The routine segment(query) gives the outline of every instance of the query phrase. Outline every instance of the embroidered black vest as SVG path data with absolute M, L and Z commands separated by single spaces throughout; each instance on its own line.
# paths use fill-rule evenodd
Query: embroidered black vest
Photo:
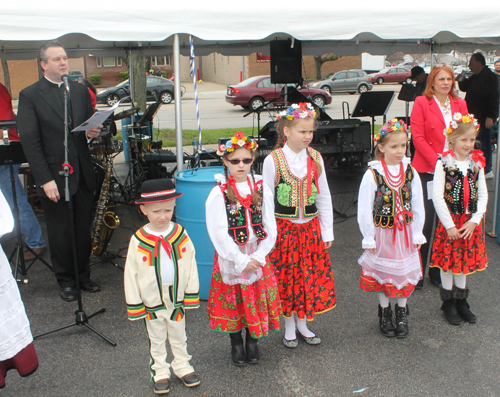
M 394 226 L 394 222 L 396 207 L 395 201 L 396 197 L 395 191 L 388 185 L 384 177 L 373 168 L 369 167 L 373 173 L 377 185 L 377 189 L 374 201 L 373 210 L 373 218 L 375 226 L 392 228 Z M 411 204 L 412 196 L 411 185 L 414 175 L 414 171 L 409 163 L 405 172 L 404 179 L 402 184 L 398 191 L 403 210 L 411 212 Z M 410 224 L 413 218 L 404 213 L 404 219 L 406 224 Z
M 230 203 L 227 194 L 226 185 L 219 185 L 223 194 L 226 207 L 226 212 L 228 220 L 228 233 L 237 245 L 243 245 L 247 243 L 249 237 L 247 212 L 243 206 L 238 201 L 234 204 Z M 267 233 L 264 229 L 262 223 L 262 208 L 261 204 L 257 205 L 251 204 L 249 208 L 250 218 L 250 224 L 256 236 L 260 240 L 267 238 Z M 262 197 L 263 193 L 263 185 L 262 180 L 255 184 L 255 187 Z
M 456 167 L 447 167 L 443 162 L 443 167 L 445 172 L 445 176 L 444 199 L 451 214 L 463 214 L 466 212 L 464 208 L 464 174 Z M 469 213 L 474 213 L 477 211 L 478 189 L 478 179 L 479 171 L 474 172 L 472 169 L 468 169 L 467 174 L 469 185 L 469 191 L 470 191 L 468 207 L 467 209 Z
M 315 176 L 313 175 L 311 179 L 312 187 L 312 192 L 311 196 L 307 196 L 307 174 L 302 178 L 296 177 L 289 168 L 284 154 L 281 148 L 270 152 L 274 159 L 276 175 L 274 202 L 275 206 L 275 216 L 279 218 L 298 219 L 300 215 L 299 208 L 303 209 L 302 213 L 304 218 L 311 218 L 318 215 L 318 210 L 315 204 L 317 193 L 317 189 L 315 183 Z M 316 150 L 309 148 L 311 154 L 314 160 L 319 161 L 320 155 Z

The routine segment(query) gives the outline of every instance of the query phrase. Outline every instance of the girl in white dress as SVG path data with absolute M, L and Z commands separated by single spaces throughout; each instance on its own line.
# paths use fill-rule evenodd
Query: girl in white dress
M 405 155 L 407 148 L 407 127 L 402 120 L 393 119 L 384 125 L 379 133 L 375 137 L 377 144 L 375 151 L 376 160 L 371 162 L 361 182 L 358 199 L 358 222 L 363 237 L 362 246 L 365 251 L 358 261 L 362 268 L 361 272 L 360 287 L 364 292 L 378 294 L 379 300 L 378 310 L 380 331 L 385 336 L 390 337 L 405 338 L 408 333 L 408 313 L 407 298 L 411 295 L 422 275 L 419 251 L 421 245 L 427 241 L 422 232 L 425 217 L 421 183 L 418 175 L 410 164 L 410 160 Z M 395 309 L 396 324 L 393 323 L 393 316 L 389 298 L 397 298 Z

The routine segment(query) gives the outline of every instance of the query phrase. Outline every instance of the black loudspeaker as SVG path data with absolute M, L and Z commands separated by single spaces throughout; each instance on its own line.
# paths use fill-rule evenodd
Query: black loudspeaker
M 271 64 L 271 84 L 285 84 L 290 83 L 295 84 L 300 82 L 302 78 L 301 68 L 302 58 L 301 41 L 288 39 L 290 40 L 274 40 L 270 42 Z

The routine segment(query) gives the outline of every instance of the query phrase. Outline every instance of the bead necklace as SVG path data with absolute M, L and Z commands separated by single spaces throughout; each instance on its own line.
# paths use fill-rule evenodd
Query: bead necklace
M 394 176 L 390 173 L 387 165 L 384 158 L 382 157 L 381 161 L 387 182 L 393 188 L 397 188 L 401 186 L 403 182 L 404 176 L 404 171 L 403 164 L 404 163 L 400 162 L 400 168 L 399 173 L 395 176 Z
M 447 94 L 444 106 L 442 106 L 440 102 L 434 94 L 434 97 L 440 108 L 443 114 L 445 115 L 451 112 L 451 106 L 449 97 Z
M 231 175 L 229 178 L 228 183 L 233 189 L 233 190 L 238 201 L 244 208 L 248 209 L 253 202 L 252 199 L 253 197 L 252 186 L 250 182 L 250 178 L 247 177 L 247 182 L 250 188 L 250 194 L 243 198 L 240 194 L 236 186 L 236 182 L 235 178 Z

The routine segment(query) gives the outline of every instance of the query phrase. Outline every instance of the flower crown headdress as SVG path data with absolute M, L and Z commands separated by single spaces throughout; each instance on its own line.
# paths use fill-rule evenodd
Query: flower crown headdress
M 244 135 L 242 131 L 237 131 L 233 137 L 224 144 L 221 144 L 218 146 L 217 155 L 222 156 L 227 153 L 233 152 L 236 148 L 240 147 L 245 148 L 252 151 L 256 150 L 258 146 L 257 141 L 253 139 Z
M 385 135 L 389 132 L 398 131 L 404 132 L 404 133 L 408 134 L 408 129 L 407 124 L 404 123 L 404 120 L 395 118 L 391 120 L 390 120 L 381 128 L 380 132 L 375 135 L 374 140 L 374 141 L 378 141 L 382 138 L 381 137 Z
M 477 131 L 481 128 L 473 114 L 463 115 L 458 112 L 453 115 L 453 119 L 448 127 L 444 129 L 443 133 L 446 137 L 456 129 L 458 128 L 458 123 L 472 123 L 475 127 Z
M 300 119 L 304 119 L 308 117 L 315 118 L 316 114 L 313 106 L 309 103 L 302 102 L 297 104 L 293 104 L 287 109 L 278 113 L 275 117 L 279 120 L 285 118 L 288 120 Z

